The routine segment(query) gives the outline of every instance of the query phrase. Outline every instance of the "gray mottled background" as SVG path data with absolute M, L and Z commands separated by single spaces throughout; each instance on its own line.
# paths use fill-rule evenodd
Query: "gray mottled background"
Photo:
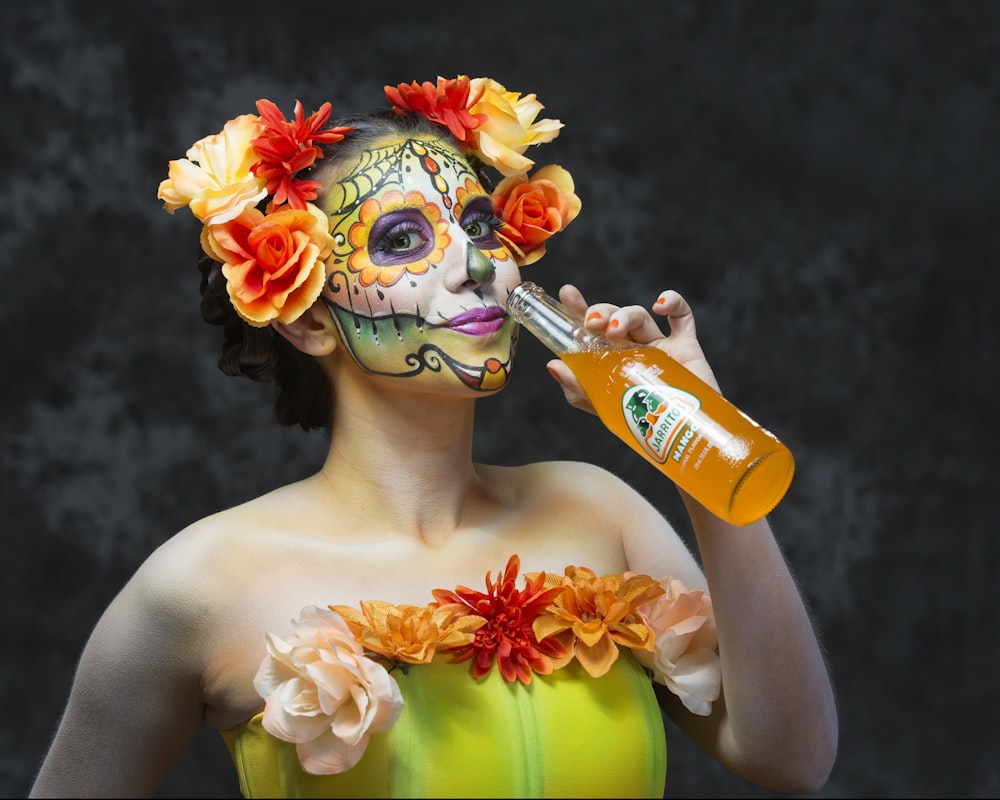
M 186 523 L 317 469 L 323 438 L 273 424 L 269 389 L 217 372 L 219 331 L 202 324 L 198 311 L 197 226 L 190 214 L 166 215 L 155 196 L 169 160 L 264 96 L 288 110 L 298 97 L 309 111 L 328 98 L 342 111 L 383 105 L 382 84 L 455 75 L 492 76 L 516 91 L 533 92 L 566 127 L 555 142 L 536 151 L 540 163 L 560 162 L 575 175 L 584 213 L 526 276 L 552 288 L 572 280 L 592 299 L 649 304 L 663 287 L 679 288 L 695 307 L 702 340 L 729 397 L 786 441 L 797 457 L 797 478 L 772 519 L 821 630 L 838 688 L 842 729 L 840 758 L 823 797 L 995 797 L 1000 794 L 996 516 L 996 292 L 1000 109 L 1000 2 L 685 2 L 383 3 L 63 2 L 5 2 L 0 12 L 4 103 L 0 115 L 0 322 L 2 365 L 3 652 L 0 796 L 25 795 L 63 706 L 79 652 L 98 615 L 143 557 Z M 542 366 L 547 355 L 527 341 L 511 388 L 480 405 L 478 458 L 509 463 L 562 456 L 597 461 L 632 481 L 687 532 L 674 489 L 589 417 L 566 406 Z M 670 728 L 669 796 L 772 797 L 728 775 Z M 171 774 L 160 796 L 221 797 L 237 793 L 232 769 L 218 736 L 206 733 Z

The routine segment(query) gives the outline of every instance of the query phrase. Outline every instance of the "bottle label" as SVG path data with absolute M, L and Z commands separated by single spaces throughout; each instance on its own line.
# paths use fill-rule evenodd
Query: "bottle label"
M 622 398 L 622 409 L 630 431 L 646 452 L 660 463 L 665 463 L 670 456 L 679 462 L 697 429 L 690 421 L 700 409 L 700 402 L 697 397 L 680 389 L 658 383 L 654 384 L 636 384 L 627 389 Z

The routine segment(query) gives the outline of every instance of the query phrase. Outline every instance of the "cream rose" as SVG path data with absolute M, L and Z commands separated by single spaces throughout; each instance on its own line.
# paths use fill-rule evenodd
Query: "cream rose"
M 544 107 L 532 93 L 522 97 L 519 93 L 509 91 L 495 80 L 486 78 L 476 78 L 471 81 L 471 96 L 480 99 L 469 108 L 470 114 L 486 114 L 487 120 L 474 129 L 475 148 L 474 152 L 481 160 L 497 169 L 501 174 L 508 176 L 526 173 L 535 162 L 522 155 L 529 146 L 552 141 L 558 134 L 563 125 L 559 120 L 549 119 L 534 121 Z
M 267 654 L 254 679 L 254 687 L 266 701 L 262 725 L 270 734 L 281 740 L 294 743 L 303 769 L 313 774 L 336 774 L 352 768 L 363 755 L 371 735 L 388 731 L 396 721 L 403 708 L 403 700 L 396 682 L 382 666 L 368 658 L 341 616 L 327 609 L 309 605 L 303 610 L 298 620 L 292 620 L 293 633 L 284 639 L 269 633 L 267 637 Z
M 188 205 L 195 217 L 205 224 L 223 223 L 238 217 L 244 210 L 255 205 L 266 196 L 266 180 L 253 175 L 250 168 L 261 159 L 251 145 L 251 141 L 263 132 L 264 126 L 257 115 L 241 115 L 227 122 L 222 132 L 208 136 L 194 143 L 186 153 L 186 158 L 170 161 L 168 175 L 159 185 L 158 196 L 169 213 Z
M 717 651 L 717 637 L 710 598 L 699 590 L 689 591 L 682 582 L 676 579 L 666 579 L 660 582 L 666 590 L 665 594 L 642 606 L 638 610 L 640 616 L 656 636 L 653 651 L 633 650 L 637 660 L 653 672 L 653 679 L 677 695 L 688 710 L 700 716 L 709 716 L 712 702 L 718 698 L 721 690 L 721 664 Z

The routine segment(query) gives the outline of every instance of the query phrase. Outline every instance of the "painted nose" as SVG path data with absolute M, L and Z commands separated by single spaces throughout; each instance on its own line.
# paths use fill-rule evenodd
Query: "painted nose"
M 471 242 L 467 244 L 466 261 L 466 273 L 469 279 L 480 285 L 487 283 L 493 279 L 496 271 L 494 263 L 478 248 Z

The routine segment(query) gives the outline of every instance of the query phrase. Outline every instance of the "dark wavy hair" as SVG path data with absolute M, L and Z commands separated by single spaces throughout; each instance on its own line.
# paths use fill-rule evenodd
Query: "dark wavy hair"
M 275 386 L 274 417 L 279 424 L 288 427 L 297 425 L 306 430 L 330 427 L 332 422 L 332 396 L 329 381 L 314 357 L 301 352 L 270 326 L 253 327 L 240 318 L 231 303 L 220 264 L 202 252 L 198 263 L 201 274 L 201 311 L 203 319 L 210 324 L 221 326 L 223 334 L 222 354 L 217 364 L 223 373 L 264 383 L 273 381 Z M 327 127 L 352 126 L 353 130 L 340 142 L 323 147 L 324 157 L 298 176 L 315 180 L 327 188 L 337 181 L 346 164 L 353 164 L 363 151 L 390 136 L 407 135 L 441 138 L 451 141 L 461 150 L 461 145 L 453 140 L 447 128 L 414 114 L 400 115 L 388 109 L 330 120 Z M 492 189 L 492 180 L 479 160 L 469 156 L 470 164 L 488 191 Z M 323 200 L 322 188 L 317 203 Z

